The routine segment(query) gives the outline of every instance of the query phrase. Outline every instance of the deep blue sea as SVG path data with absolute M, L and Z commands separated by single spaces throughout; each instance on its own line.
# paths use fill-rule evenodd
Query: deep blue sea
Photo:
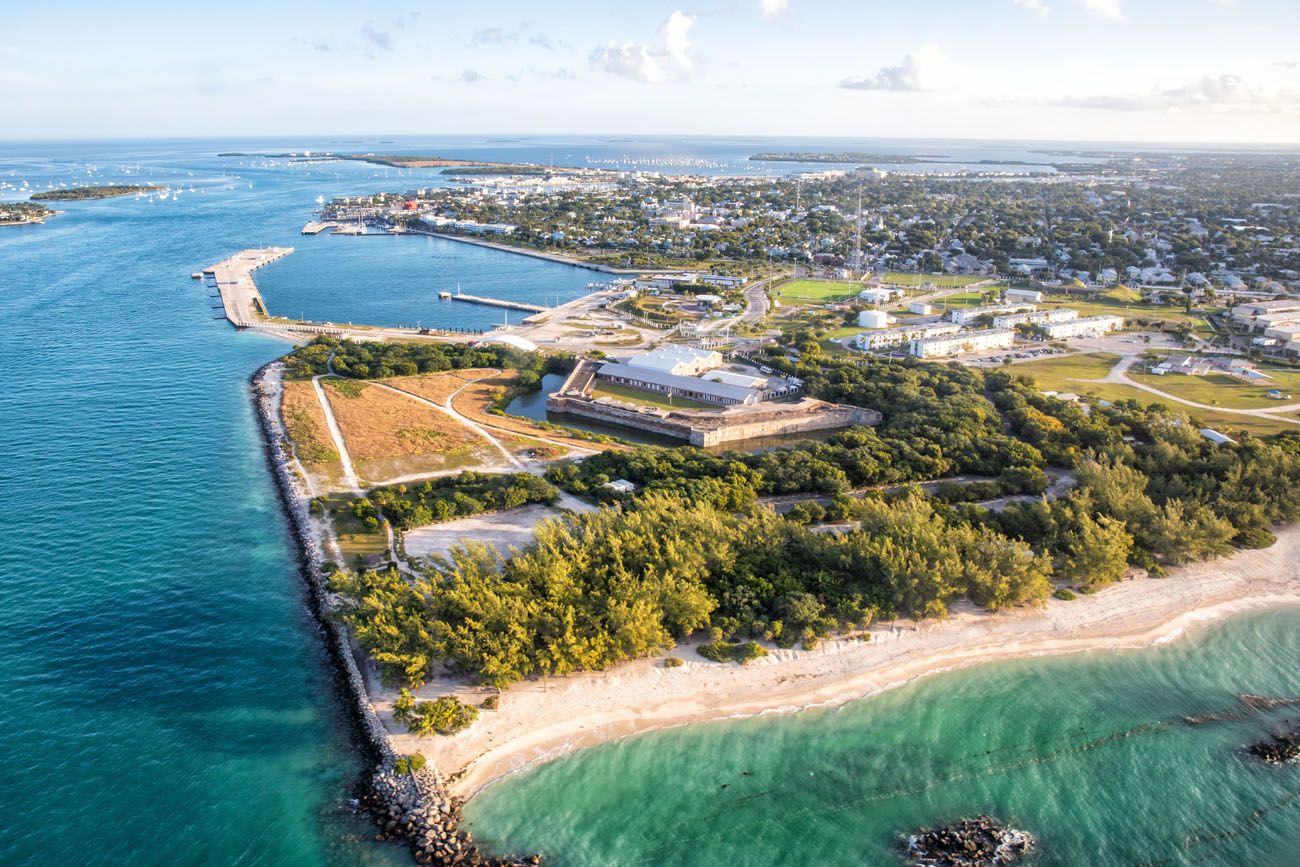
M 256 434 L 246 388 L 248 374 L 287 346 L 214 320 L 207 292 L 189 273 L 250 245 L 293 245 L 298 251 L 257 276 L 271 311 L 323 319 L 491 327 L 500 312 L 437 301 L 436 291 L 454 287 L 520 299 L 578 295 L 592 275 L 578 269 L 431 239 L 302 237 L 297 233 L 321 197 L 440 183 L 436 170 L 399 171 L 361 164 L 216 157 L 222 151 L 347 150 L 432 151 L 485 158 L 716 172 L 791 171 L 788 165 L 757 167 L 744 158 L 757 149 L 852 149 L 1023 161 L 1037 146 L 940 143 L 631 139 L 458 139 L 0 142 L 0 198 L 15 199 L 50 185 L 144 181 L 170 184 L 177 197 L 65 203 L 44 226 L 0 227 L 0 322 L 10 352 L 0 393 L 0 487 L 10 517 L 0 525 L 0 865 L 369 865 L 409 863 L 403 850 L 369 840 L 374 830 L 346 810 L 347 788 L 359 770 L 312 624 Z M 1242 760 L 1238 747 L 1300 712 L 1286 708 L 1219 726 L 1185 727 L 1180 716 L 1232 708 L 1236 691 L 1300 698 L 1300 612 L 1281 612 L 1206 627 L 1185 641 L 1149 652 L 1016 662 L 939 677 L 840 710 L 681 729 L 598 748 L 495 785 L 469 808 L 477 835 L 502 849 L 544 850 L 553 864 L 890 864 L 900 831 L 974 812 L 994 811 L 1039 835 L 1041 864 L 1300 864 L 1300 767 L 1264 768 Z

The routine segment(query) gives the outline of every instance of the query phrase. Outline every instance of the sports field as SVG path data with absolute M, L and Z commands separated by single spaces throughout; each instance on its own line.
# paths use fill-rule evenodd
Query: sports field
M 779 294 L 782 301 L 797 303 L 823 303 L 846 300 L 855 296 L 862 288 L 862 284 L 848 281 L 831 281 L 799 279 L 780 285 Z

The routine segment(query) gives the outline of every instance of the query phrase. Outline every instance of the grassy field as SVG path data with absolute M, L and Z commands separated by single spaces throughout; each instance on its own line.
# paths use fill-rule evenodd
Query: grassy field
M 946 309 L 973 307 L 980 306 L 987 303 L 982 293 L 978 291 L 960 293 L 932 300 L 930 303 L 936 313 L 942 312 Z
M 333 447 L 323 411 L 311 381 L 287 381 L 283 385 L 282 415 L 288 435 L 294 442 L 299 459 L 305 464 L 312 465 L 338 461 L 339 456 Z
M 1232 413 L 1198 409 L 1167 400 L 1129 385 L 1114 383 L 1099 383 L 1078 380 L 1095 380 L 1104 377 L 1119 360 L 1118 356 L 1105 353 L 1091 353 L 1012 365 L 1012 372 L 1032 376 L 1042 390 L 1072 393 L 1113 402 L 1132 399 L 1144 405 L 1160 403 L 1177 412 L 1184 412 L 1204 425 L 1223 431 L 1248 431 L 1257 436 L 1268 436 L 1287 431 L 1300 431 L 1300 425 Z M 1176 392 L 1166 387 L 1171 377 L 1135 377 L 1141 381 L 1156 380 L 1154 385 L 1171 394 Z
M 1266 396 L 1266 392 L 1275 388 L 1285 394 L 1300 395 L 1300 371 L 1262 370 L 1273 377 L 1273 383 L 1266 385 L 1249 384 L 1224 374 L 1214 374 L 1197 377 L 1173 374 L 1164 376 L 1130 373 L 1130 377 L 1137 381 L 1178 397 L 1200 403 L 1238 409 L 1267 409 L 1290 403 L 1300 402 L 1300 398 L 1279 401 Z
M 779 297 L 784 301 L 810 303 L 824 303 L 844 300 L 854 297 L 862 288 L 862 284 L 848 281 L 828 281 L 800 279 L 782 284 L 779 289 Z
M 683 398 L 671 398 L 667 396 L 622 386 L 606 382 L 601 382 L 593 387 L 591 394 L 592 398 L 607 397 L 633 404 L 664 409 L 717 409 L 717 406 Z
M 1053 358 L 1013 365 L 1008 369 L 1015 374 L 1031 376 L 1042 390 L 1064 392 L 1084 393 L 1086 389 L 1093 388 L 1089 383 L 1076 380 L 1096 380 L 1105 377 L 1121 357 L 1107 353 L 1090 353 Z
M 1045 309 L 1064 307 L 1078 310 L 1081 316 L 1116 315 L 1127 318 L 1148 319 L 1157 319 L 1175 323 L 1190 322 L 1196 331 L 1204 333 L 1213 333 L 1200 312 L 1187 313 L 1182 307 L 1170 306 L 1159 306 L 1138 303 L 1132 304 L 1117 303 L 1108 299 L 1096 300 L 1059 296 L 1054 296 L 1046 299 L 1038 308 Z
M 449 396 L 468 382 L 491 375 L 493 371 L 486 369 L 467 369 L 441 373 L 392 378 L 383 382 L 397 388 L 414 394 L 437 403 L 444 403 Z
M 389 390 L 352 380 L 324 379 L 324 384 L 334 413 L 358 474 L 374 483 L 402 475 L 468 467 L 480 461 L 483 442 L 478 436 L 445 413 Z
M 891 272 L 886 273 L 881 279 L 884 283 L 901 286 L 916 287 L 931 284 L 939 288 L 951 288 L 962 287 L 992 279 L 988 277 L 967 275 L 936 275 L 905 272 Z
M 350 504 L 356 497 L 350 494 L 338 494 L 320 498 L 332 523 L 346 562 L 339 565 L 354 566 L 357 558 L 369 555 L 384 555 L 387 550 L 386 536 L 381 527 L 374 530 L 369 529 L 351 511 Z

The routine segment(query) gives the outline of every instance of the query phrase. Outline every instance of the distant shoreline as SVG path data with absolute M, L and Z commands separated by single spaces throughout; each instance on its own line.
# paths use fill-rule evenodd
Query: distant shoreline
M 50 190 L 36 193 L 30 196 L 32 201 L 79 201 L 111 198 L 147 192 L 153 192 L 163 189 L 163 185 L 149 184 L 147 185 L 119 185 L 89 186 Z
M 744 667 L 705 661 L 688 642 L 672 652 L 686 665 L 666 670 L 660 658 L 625 663 L 611 670 L 522 683 L 503 693 L 499 709 L 454 738 L 415 738 L 391 723 L 389 693 L 370 680 L 371 697 L 399 752 L 423 751 L 450 781 L 452 793 L 468 799 L 499 779 L 581 749 L 638 733 L 720 719 L 733 719 L 838 705 L 868 697 L 933 674 L 1026 657 L 1145 648 L 1173 641 L 1198 623 L 1246 612 L 1300 605 L 1300 525 L 1278 531 L 1278 543 L 1266 550 L 1242 551 L 1229 558 L 1177 568 L 1168 578 L 1127 580 L 1071 602 L 1052 600 L 1046 610 L 1026 609 L 987 614 L 967 605 L 947 622 L 897 622 L 877 625 L 869 642 L 846 639 L 827 641 L 814 651 L 778 650 Z M 424 689 L 431 695 L 454 690 L 458 684 L 435 679 Z
M 480 239 L 419 229 L 409 229 L 408 233 L 425 235 L 530 257 L 573 266 L 604 273 L 624 275 L 645 273 L 649 270 L 662 271 L 670 274 L 674 269 L 623 269 L 573 258 L 559 254 L 554 254 L 536 250 L 497 243 Z

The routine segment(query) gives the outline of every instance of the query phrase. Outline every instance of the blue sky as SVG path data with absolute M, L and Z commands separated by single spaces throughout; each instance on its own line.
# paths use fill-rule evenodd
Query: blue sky
M 0 137 L 399 133 L 673 133 L 1300 143 L 1300 2 L 1292 0 L 723 0 L 719 2 L 355 2 L 94 2 L 0 0 Z

